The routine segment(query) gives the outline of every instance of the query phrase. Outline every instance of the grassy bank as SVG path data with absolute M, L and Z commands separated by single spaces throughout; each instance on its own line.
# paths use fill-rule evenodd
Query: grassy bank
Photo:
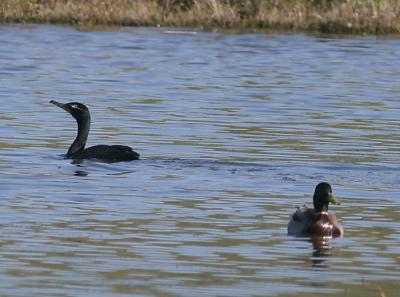
M 393 33 L 400 33 L 400 0 L 394 0 L 84 0 L 0 0 L 0 22 L 18 22 L 57 23 L 77 25 L 96 25 L 167 26 L 198 27 L 207 29 L 214 28 L 224 28 L 245 30 L 252 29 L 292 30 L 297 31 L 305 30 L 338 33 L 370 33 L 374 34 Z

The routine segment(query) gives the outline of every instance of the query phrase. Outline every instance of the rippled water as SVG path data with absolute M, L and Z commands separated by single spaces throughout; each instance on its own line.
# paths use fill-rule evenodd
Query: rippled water
M 235 35 L 197 32 L 176 32 L 166 29 L 120 28 L 110 31 L 82 31 L 54 26 L 2 26 L 0 30 L 0 199 L 1 293 L 8 296 L 318 296 L 397 296 L 400 276 L 400 170 L 399 163 L 400 119 L 400 40 L 372 37 L 350 37 L 250 34 Z M 330 207 L 344 225 L 345 236 L 331 241 L 315 242 L 286 236 L 286 223 L 295 206 L 310 202 L 315 185 L 322 180 L 330 182 L 343 205 Z M 143 155 L 141 161 L 110 164 L 92 161 L 75 164 L 62 158 L 74 137 L 76 128 L 74 119 L 48 101 L 83 101 L 91 108 L 93 124 L 88 144 L 113 143 L 130 145 Z

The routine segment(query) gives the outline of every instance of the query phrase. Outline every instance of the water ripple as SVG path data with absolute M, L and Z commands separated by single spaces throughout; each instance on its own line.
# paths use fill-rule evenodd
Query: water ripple
M 62 26 L 12 26 L 0 27 L 0 74 L 2 107 L 0 111 L 0 188 L 1 270 L 3 294 L 18 296 L 138 295 L 143 296 L 306 296 L 328 294 L 335 296 L 378 296 L 381 292 L 394 297 L 398 291 L 400 227 L 399 220 L 400 209 L 399 124 L 399 40 L 371 37 L 345 37 L 267 34 L 228 34 L 136 28 L 118 28 L 111 32 L 83 32 Z M 321 180 L 330 182 L 343 205 L 329 207 L 344 224 L 345 237 L 330 241 L 293 238 L 286 236 L 286 224 L 295 207 L 311 202 L 314 186 Z M 72 162 L 62 157 L 76 134 L 75 120 L 47 102 L 52 99 L 63 101 L 82 101 L 90 107 L 93 124 L 88 144 L 117 143 L 133 146 L 144 157 L 137 162 L 109 164 L 94 161 Z

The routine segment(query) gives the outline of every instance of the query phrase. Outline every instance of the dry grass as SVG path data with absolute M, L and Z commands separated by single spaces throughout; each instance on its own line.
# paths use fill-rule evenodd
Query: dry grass
M 386 33 L 400 33 L 400 0 L 394 0 L 85 0 L 0 0 L 0 22 L 19 22 L 60 23 L 78 25 L 117 25 L 150 26 L 158 25 L 167 26 L 185 26 L 205 28 L 264 29 L 293 30 L 307 30 L 340 33 L 359 33 L 363 32 L 379 34 Z

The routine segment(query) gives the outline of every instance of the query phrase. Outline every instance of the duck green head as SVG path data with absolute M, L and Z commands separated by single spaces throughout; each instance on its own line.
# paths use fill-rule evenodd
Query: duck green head
M 328 211 L 328 207 L 330 202 L 334 204 L 340 204 L 337 198 L 333 195 L 332 190 L 330 184 L 325 182 L 321 182 L 316 186 L 313 198 L 313 202 L 315 211 L 319 212 L 324 211 Z

